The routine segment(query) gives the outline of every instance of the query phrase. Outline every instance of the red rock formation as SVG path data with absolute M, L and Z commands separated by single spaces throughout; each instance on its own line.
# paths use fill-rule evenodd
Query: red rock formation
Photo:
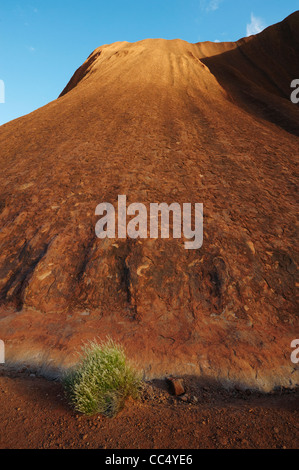
M 148 39 L 134 44 L 123 42 L 99 47 L 77 71 L 59 98 L 33 113 L 0 127 L 1 188 L 0 241 L 0 338 L 5 340 L 8 359 L 62 366 L 72 363 L 74 350 L 85 339 L 109 335 L 123 342 L 129 353 L 149 375 L 188 373 L 217 378 L 225 382 L 270 389 L 277 385 L 292 386 L 298 382 L 298 376 L 290 359 L 290 341 L 297 337 L 295 291 L 296 252 L 295 247 L 295 165 L 298 154 L 299 108 L 289 100 L 291 81 L 299 75 L 299 12 L 260 34 L 232 43 L 206 43 L 192 44 L 179 40 Z M 126 194 L 129 202 L 204 203 L 204 244 L 200 250 L 186 251 L 183 240 L 98 240 L 95 235 L 95 207 L 102 202 L 116 203 L 119 194 Z

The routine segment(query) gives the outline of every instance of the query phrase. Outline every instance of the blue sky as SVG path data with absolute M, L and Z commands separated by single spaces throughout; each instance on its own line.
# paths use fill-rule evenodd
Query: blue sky
M 116 1 L 86 0 L 1 0 L 0 7 L 0 125 L 32 111 L 57 98 L 75 70 L 80 66 L 91 52 L 100 45 L 124 40 L 133 42 L 150 37 L 162 37 L 166 39 L 180 38 L 190 42 L 209 41 L 233 41 L 252 33 L 256 33 L 265 27 L 280 21 L 293 12 L 299 9 L 299 0 L 137 0 Z M 1 103 L 1 80 L 5 85 L 5 103 Z

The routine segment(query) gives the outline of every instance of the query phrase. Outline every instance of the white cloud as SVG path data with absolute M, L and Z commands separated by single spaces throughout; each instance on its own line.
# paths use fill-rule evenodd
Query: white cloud
M 223 0 L 202 0 L 200 1 L 201 7 L 201 9 L 207 12 L 216 11 L 219 7 Z
M 210 0 L 208 5 L 207 8 L 208 11 L 214 11 L 218 9 L 222 0 Z
M 251 15 L 251 23 L 247 24 L 247 37 L 253 35 L 257 34 L 264 30 L 266 26 L 264 24 L 262 19 L 257 17 L 256 18 L 252 12 Z

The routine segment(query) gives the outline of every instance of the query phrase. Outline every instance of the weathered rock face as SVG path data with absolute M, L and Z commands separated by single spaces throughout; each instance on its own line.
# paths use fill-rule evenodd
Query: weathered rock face
M 0 314 L 0 338 L 5 340 L 8 359 L 32 361 L 45 365 L 67 365 L 74 360 L 74 351 L 84 339 L 109 335 L 123 342 L 132 358 L 150 375 L 191 373 L 265 389 L 278 385 L 292 386 L 298 382 L 298 374 L 290 360 L 290 341 L 298 336 L 295 296 L 296 253 L 295 164 L 298 155 L 299 107 L 290 102 L 290 82 L 299 75 L 299 14 L 295 13 L 283 22 L 268 29 L 259 35 L 233 43 L 214 44 L 210 43 L 189 44 L 183 41 L 146 40 L 133 44 L 125 42 L 99 47 L 75 74 L 59 99 L 36 111 L 0 128 L 1 189 Z M 147 206 L 152 202 L 204 203 L 204 244 L 200 250 L 184 250 L 184 240 L 139 239 L 135 240 L 98 240 L 95 234 L 95 207 L 102 202 L 116 203 L 120 194 L 127 195 L 128 203 L 141 202 Z

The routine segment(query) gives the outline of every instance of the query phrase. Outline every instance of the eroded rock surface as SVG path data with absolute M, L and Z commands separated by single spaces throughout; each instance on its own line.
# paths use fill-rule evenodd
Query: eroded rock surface
M 298 157 L 299 110 L 290 100 L 290 83 L 299 73 L 299 13 L 255 36 L 232 43 L 213 44 L 209 43 L 190 44 L 184 41 L 146 40 L 133 44 L 122 42 L 98 48 L 75 74 L 59 99 L 36 111 L 0 127 L 0 244 L 0 337 L 5 341 L 7 359 L 33 362 L 45 366 L 66 366 L 74 361 L 74 352 L 85 339 L 109 335 L 123 342 L 129 354 L 149 376 L 188 373 L 217 378 L 227 384 L 236 383 L 268 390 L 276 386 L 294 386 L 298 381 L 298 371 L 290 359 L 290 343 L 298 334 L 295 276 L 297 267 L 295 190 L 296 186 L 296 161 Z M 152 202 L 202 202 L 204 206 L 204 244 L 200 250 L 185 251 L 184 240 L 98 240 L 95 234 L 95 207 L 102 202 L 116 203 L 120 194 L 127 195 L 128 203 L 141 202 L 148 206 Z

